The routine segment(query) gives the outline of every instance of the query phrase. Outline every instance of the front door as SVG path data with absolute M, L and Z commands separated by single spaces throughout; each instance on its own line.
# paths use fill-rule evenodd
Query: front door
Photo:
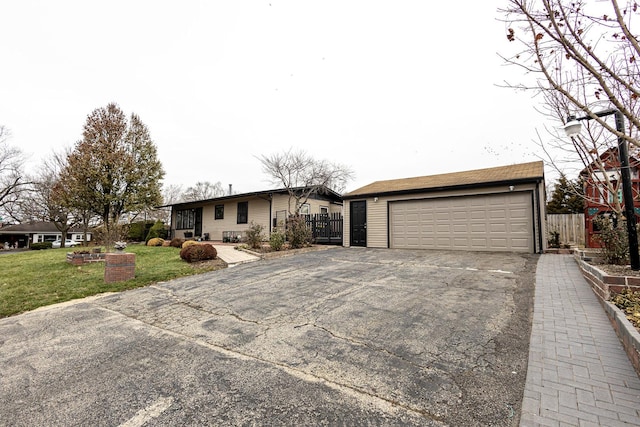
M 194 236 L 197 237 L 201 237 L 202 235 L 202 218 L 203 210 L 201 207 L 195 209 L 195 213 Z
M 350 220 L 351 224 L 350 237 L 351 246 L 359 246 L 366 247 L 366 229 L 367 225 L 366 210 L 366 201 L 352 201 L 350 204 Z

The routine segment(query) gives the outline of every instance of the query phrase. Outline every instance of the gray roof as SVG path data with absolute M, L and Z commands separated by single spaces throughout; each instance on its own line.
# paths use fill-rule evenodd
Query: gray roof
M 39 221 L 35 222 L 31 222 L 19 224 L 12 225 L 8 225 L 0 227 L 0 234 L 13 234 L 22 233 L 26 234 L 39 233 L 57 233 L 61 232 L 58 230 L 53 222 L 44 222 Z M 68 232 L 83 232 L 83 229 L 79 227 L 72 227 Z

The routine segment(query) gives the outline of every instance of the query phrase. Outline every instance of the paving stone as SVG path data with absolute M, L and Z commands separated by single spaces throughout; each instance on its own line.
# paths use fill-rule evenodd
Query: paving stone
M 528 370 L 520 426 L 607 426 L 640 425 L 640 381 L 595 295 L 581 273 L 572 256 L 547 254 L 541 256 L 538 264 L 530 349 L 530 366 Z

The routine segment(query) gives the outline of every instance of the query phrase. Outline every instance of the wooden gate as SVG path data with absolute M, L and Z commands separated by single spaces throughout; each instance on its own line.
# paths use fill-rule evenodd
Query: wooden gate
M 584 214 L 547 214 L 547 232 L 559 232 L 560 243 L 573 244 L 581 246 L 585 246 L 585 218 Z
M 343 216 L 339 213 L 332 213 L 330 214 L 321 214 L 305 215 L 307 227 L 311 230 L 313 241 L 320 244 L 342 244 L 343 228 Z

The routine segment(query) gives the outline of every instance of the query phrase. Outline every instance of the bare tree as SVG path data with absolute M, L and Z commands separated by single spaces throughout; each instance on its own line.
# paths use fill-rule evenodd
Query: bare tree
M 25 178 L 24 165 L 25 158 L 21 150 L 10 145 L 8 141 L 10 136 L 9 130 L 5 126 L 0 126 L 0 212 L 14 219 L 19 219 L 17 214 L 19 211 L 17 204 L 20 200 L 21 194 L 25 192 L 30 182 Z
M 24 217 L 53 223 L 62 236 L 61 247 L 65 245 L 65 238 L 70 228 L 80 223 L 82 219 L 79 211 L 69 207 L 65 203 L 66 197 L 66 189 L 61 184 L 60 175 L 67 166 L 67 159 L 71 151 L 67 149 L 59 152 L 54 152 L 41 164 L 38 174 L 31 181 L 29 197 L 23 197 L 19 203 L 21 212 Z
M 507 7 L 499 10 L 504 14 L 507 25 L 507 38 L 516 47 L 511 54 L 502 56 L 506 63 L 522 68 L 523 76 L 520 82 L 504 82 L 507 87 L 534 92 L 542 96 L 544 103 L 542 112 L 558 123 L 564 123 L 570 113 L 587 116 L 594 120 L 582 122 L 587 125 L 587 133 L 568 142 L 567 138 L 561 135 L 558 128 L 548 130 L 552 141 L 543 144 L 543 138 L 539 136 L 540 144 L 545 151 L 548 163 L 562 173 L 568 165 L 580 164 L 610 192 L 616 192 L 619 181 L 613 182 L 605 173 L 601 155 L 614 147 L 618 137 L 624 138 L 632 148 L 639 147 L 640 111 L 638 100 L 640 93 L 638 89 L 640 49 L 636 35 L 631 32 L 633 21 L 638 19 L 638 5 L 632 1 L 605 0 L 600 2 L 588 2 L 584 0 L 507 0 Z M 595 114 L 610 107 L 619 110 L 627 120 L 625 132 L 617 132 L 614 121 Z M 616 199 L 611 207 L 619 212 L 620 204 Z
M 354 176 L 353 171 L 346 166 L 335 163 L 331 163 L 326 160 L 316 160 L 303 151 L 294 151 L 290 149 L 286 152 L 273 154 L 268 156 L 264 155 L 257 158 L 262 164 L 264 174 L 268 176 L 271 183 L 287 189 L 289 196 L 289 214 L 298 215 L 301 207 L 312 195 L 320 193 L 327 188 L 336 192 L 342 192 L 347 184 Z M 295 200 L 295 205 L 293 210 L 291 204 Z
M 221 182 L 212 183 L 208 181 L 198 182 L 193 186 L 189 187 L 183 194 L 182 197 L 183 201 L 196 201 L 209 199 L 224 196 L 225 192 L 222 186 Z

